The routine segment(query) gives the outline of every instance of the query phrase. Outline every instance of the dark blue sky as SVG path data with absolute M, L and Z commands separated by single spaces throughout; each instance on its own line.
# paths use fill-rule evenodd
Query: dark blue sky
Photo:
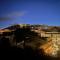
M 41 24 L 54 25 L 59 25 L 60 27 L 60 0 L 0 0 L 0 28 L 2 28 L 8 26 L 12 24 L 22 23 L 33 24 Z

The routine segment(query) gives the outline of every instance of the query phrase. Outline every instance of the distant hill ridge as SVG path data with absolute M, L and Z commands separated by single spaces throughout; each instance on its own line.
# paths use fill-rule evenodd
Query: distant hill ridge
M 12 25 L 2 29 L 3 31 L 5 29 L 14 30 L 18 28 L 29 27 L 32 29 L 33 28 L 34 29 L 38 29 L 36 30 L 40 29 L 44 31 L 56 31 L 60 32 L 60 26 L 51 26 L 45 25 L 33 24 L 34 25 L 28 24 L 15 24 L 13 25 Z

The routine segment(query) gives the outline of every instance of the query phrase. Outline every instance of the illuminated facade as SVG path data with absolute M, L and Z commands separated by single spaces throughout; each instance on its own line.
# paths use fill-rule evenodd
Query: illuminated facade
M 47 55 L 54 56 L 54 57 L 57 57 L 57 54 L 60 49 L 59 47 L 60 46 L 60 32 L 44 32 L 44 33 L 41 33 L 41 37 L 48 37 L 48 42 L 46 43 L 46 45 L 43 45 L 41 46 L 43 48 L 44 51 Z M 48 47 L 47 47 L 48 46 Z M 46 48 L 45 47 L 46 47 Z M 45 48 L 45 49 L 44 49 Z

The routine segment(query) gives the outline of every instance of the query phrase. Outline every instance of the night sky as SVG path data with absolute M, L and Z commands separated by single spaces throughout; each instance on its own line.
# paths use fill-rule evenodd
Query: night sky
M 26 24 L 24 23 L 29 24 L 40 24 L 53 25 L 60 26 L 60 0 L 0 0 L 0 28 L 3 28 L 13 24 L 21 24 L 19 23 L 23 24 L 21 23 Z

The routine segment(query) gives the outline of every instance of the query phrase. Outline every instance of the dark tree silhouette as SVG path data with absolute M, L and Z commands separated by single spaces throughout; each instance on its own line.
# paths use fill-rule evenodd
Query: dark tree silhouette
M 0 41 L 0 47 L 3 48 L 9 48 L 10 47 L 10 43 L 8 38 L 2 37 Z

